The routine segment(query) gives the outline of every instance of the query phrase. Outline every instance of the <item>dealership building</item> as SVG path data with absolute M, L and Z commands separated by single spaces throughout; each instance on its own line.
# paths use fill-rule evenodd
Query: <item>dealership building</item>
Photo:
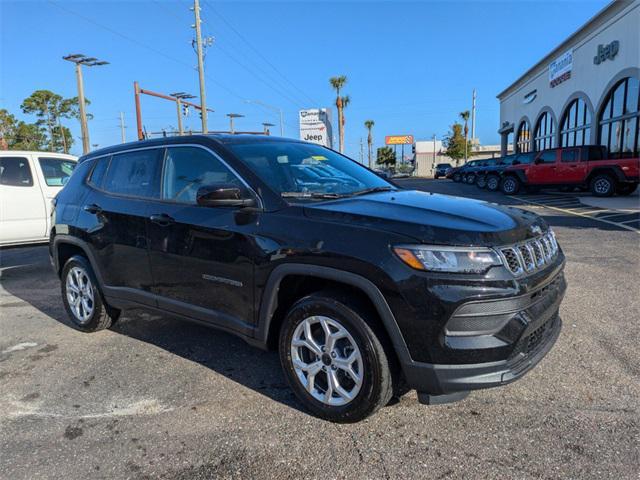
M 497 96 L 500 102 L 500 117 L 501 153 L 505 155 L 509 149 L 518 152 L 538 151 L 546 148 L 598 144 L 607 146 L 612 157 L 633 157 L 639 155 L 640 145 L 639 131 L 640 123 L 639 105 L 640 97 L 640 0 L 611 2 L 579 29 Z

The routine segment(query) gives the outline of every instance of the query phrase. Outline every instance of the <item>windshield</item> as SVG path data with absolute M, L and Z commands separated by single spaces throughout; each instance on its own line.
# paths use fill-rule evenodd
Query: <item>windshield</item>
M 45 158 L 41 157 L 39 160 L 40 165 L 45 181 L 48 186 L 64 186 L 69 179 L 76 165 L 75 161 L 57 158 Z
M 284 197 L 317 198 L 327 198 L 369 193 L 375 191 L 396 189 L 382 178 L 353 161 L 337 153 L 318 145 L 303 143 L 266 142 L 264 143 L 233 144 L 228 147 L 257 175 L 272 189 Z

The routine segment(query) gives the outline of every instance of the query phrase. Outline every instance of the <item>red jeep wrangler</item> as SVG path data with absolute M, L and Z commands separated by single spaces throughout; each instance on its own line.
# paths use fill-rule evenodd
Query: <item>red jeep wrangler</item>
M 500 186 L 502 192 L 509 195 L 514 195 L 524 188 L 556 188 L 567 190 L 575 188 L 590 189 L 593 195 L 601 197 L 612 196 L 615 192 L 619 195 L 629 195 L 635 191 L 640 180 L 640 158 L 629 158 L 611 159 L 607 158 L 607 149 L 602 146 L 580 146 L 549 149 L 527 155 L 521 155 L 514 163 L 503 171 Z

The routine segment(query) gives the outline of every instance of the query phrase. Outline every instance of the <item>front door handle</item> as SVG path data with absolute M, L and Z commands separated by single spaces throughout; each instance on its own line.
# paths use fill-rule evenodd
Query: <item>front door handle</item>
M 171 216 L 170 216 L 164 213 L 160 214 L 154 214 L 149 217 L 150 221 L 157 224 L 161 226 L 168 226 L 176 222 L 175 221 Z
M 92 214 L 98 214 L 102 212 L 102 208 L 99 205 L 95 204 L 91 204 L 89 205 L 85 205 L 83 208 L 84 211 L 89 213 Z

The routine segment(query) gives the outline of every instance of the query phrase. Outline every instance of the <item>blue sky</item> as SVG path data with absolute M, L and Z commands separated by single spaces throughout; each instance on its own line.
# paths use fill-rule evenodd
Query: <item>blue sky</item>
M 471 1 L 463 2 L 327 2 L 323 1 L 257 2 L 202 0 L 203 33 L 216 38 L 206 57 L 208 106 L 217 110 L 209 118 L 209 129 L 228 129 L 227 112 L 238 112 L 247 116 L 236 121 L 236 129 L 259 130 L 264 121 L 278 124 L 275 113 L 244 101 L 256 99 L 282 108 L 285 113 L 285 135 L 297 137 L 297 110 L 332 105 L 335 99 L 327 78 L 343 73 L 349 77 L 345 91 L 352 101 L 346 112 L 346 151 L 351 156 L 358 159 L 360 138 L 367 139 L 363 121 L 373 118 L 376 147 L 390 134 L 412 134 L 418 139 L 442 138 L 461 110 L 470 109 L 472 88 L 477 88 L 477 135 L 483 144 L 498 144 L 499 104 L 494 96 L 603 7 L 608 1 L 500 2 Z M 77 95 L 73 65 L 60 59 L 65 54 L 79 52 L 112 62 L 107 66 L 85 69 L 85 90 L 94 119 L 90 123 L 91 143 L 106 146 L 120 141 L 119 112 L 124 111 L 128 140 L 136 139 L 132 81 L 138 80 L 143 88 L 167 93 L 183 91 L 198 95 L 196 58 L 191 45 L 193 16 L 189 1 L 0 1 L 0 105 L 25 120 L 35 120 L 20 113 L 19 104 L 35 89 L 48 89 L 67 97 Z M 174 104 L 145 96 L 142 101 L 143 122 L 149 132 L 177 126 Z M 69 121 L 76 140 L 73 151 L 79 153 L 81 146 L 77 121 Z M 184 124 L 199 127 L 198 115 L 191 115 Z

